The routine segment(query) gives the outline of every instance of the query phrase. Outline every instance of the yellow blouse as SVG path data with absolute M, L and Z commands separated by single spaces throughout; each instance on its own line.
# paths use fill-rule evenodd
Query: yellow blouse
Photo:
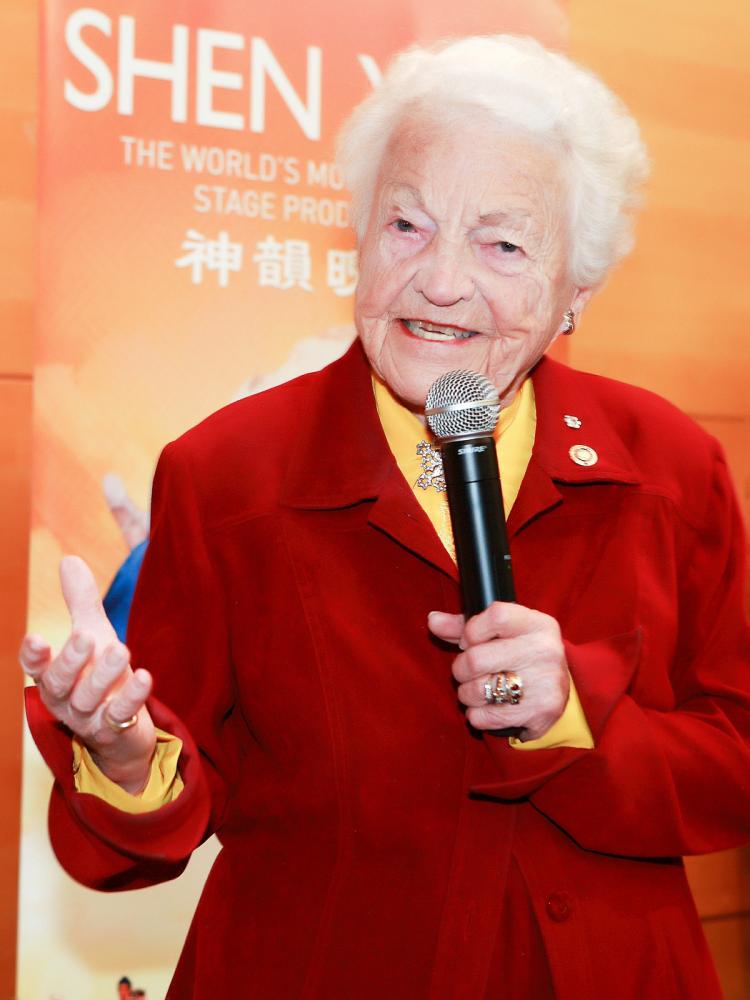
M 157 742 L 148 781 L 142 792 L 136 795 L 128 793 L 104 774 L 94 762 L 86 746 L 79 741 L 77 737 L 73 737 L 73 766 L 75 786 L 78 791 L 96 795 L 122 811 L 130 813 L 140 813 L 154 810 L 176 799 L 185 786 L 177 769 L 178 758 L 182 748 L 182 740 L 161 730 L 157 729 Z

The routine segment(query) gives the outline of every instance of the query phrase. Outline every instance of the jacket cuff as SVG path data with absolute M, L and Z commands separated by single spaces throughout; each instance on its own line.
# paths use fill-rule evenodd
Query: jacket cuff
M 637 630 L 581 644 L 565 643 L 567 661 L 595 747 L 599 746 L 607 722 L 616 704 L 628 689 L 635 671 L 640 653 L 641 631 Z M 516 799 L 530 796 L 555 775 L 597 750 L 573 747 L 558 747 L 538 750 L 533 753 L 520 753 L 510 748 L 507 740 L 485 732 L 484 745 L 491 756 L 497 778 L 472 785 L 472 793 L 505 799 Z
M 155 811 L 133 814 L 123 812 L 97 796 L 76 791 L 74 779 L 71 732 L 50 714 L 42 702 L 36 689 L 30 686 L 25 692 L 27 720 L 34 740 L 55 778 L 49 813 L 51 841 L 59 860 L 67 870 L 73 872 L 80 868 L 80 858 L 75 857 L 81 846 L 79 839 L 92 840 L 126 858 L 151 860 L 157 863 L 176 863 L 185 860 L 200 843 L 207 831 L 210 813 L 210 794 L 197 749 L 189 733 L 177 716 L 155 698 L 149 699 L 148 707 L 156 726 L 181 740 L 180 773 L 184 782 L 184 789 L 178 798 Z

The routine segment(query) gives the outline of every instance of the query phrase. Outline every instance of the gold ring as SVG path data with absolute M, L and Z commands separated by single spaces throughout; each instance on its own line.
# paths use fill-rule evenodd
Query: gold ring
M 489 695 L 493 704 L 506 704 L 517 705 L 523 697 L 523 681 L 515 672 L 501 672 L 496 675 L 494 682 L 485 683 L 485 699 L 489 702 Z
M 111 729 L 116 732 L 121 732 L 127 730 L 136 725 L 138 718 L 137 714 L 122 722 L 118 722 L 111 717 L 108 709 L 104 714 L 104 720 Z

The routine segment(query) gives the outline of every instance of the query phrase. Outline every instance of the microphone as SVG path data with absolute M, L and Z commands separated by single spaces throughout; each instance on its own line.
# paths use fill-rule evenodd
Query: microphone
M 493 435 L 500 414 L 500 404 L 497 390 L 485 376 L 469 370 L 456 370 L 445 374 L 434 382 L 427 395 L 425 413 L 429 427 L 441 445 L 443 468 L 461 586 L 463 608 L 467 619 L 483 610 L 495 601 L 514 602 L 515 596 L 510 553 L 506 529 L 499 472 Z

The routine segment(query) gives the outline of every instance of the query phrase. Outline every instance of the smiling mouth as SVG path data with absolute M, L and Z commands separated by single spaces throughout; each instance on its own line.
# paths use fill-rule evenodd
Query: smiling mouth
M 423 321 L 402 319 L 402 322 L 409 332 L 420 339 L 434 341 L 446 341 L 465 340 L 478 335 L 476 331 L 471 331 L 451 326 L 431 323 Z

